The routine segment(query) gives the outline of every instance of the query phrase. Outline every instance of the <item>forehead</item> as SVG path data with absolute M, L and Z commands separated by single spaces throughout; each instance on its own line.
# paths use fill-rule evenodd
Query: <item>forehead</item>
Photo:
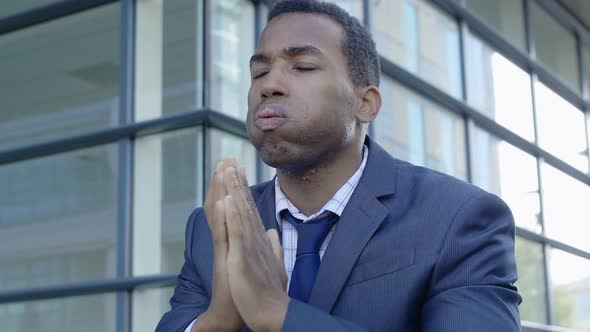
M 341 43 L 344 35 L 344 31 L 337 23 L 326 17 L 318 14 L 296 13 L 288 13 L 276 17 L 271 20 L 265 28 L 261 36 L 257 52 L 269 53 L 278 52 L 281 50 L 294 45 L 311 45 L 316 47 L 328 56 L 342 56 Z

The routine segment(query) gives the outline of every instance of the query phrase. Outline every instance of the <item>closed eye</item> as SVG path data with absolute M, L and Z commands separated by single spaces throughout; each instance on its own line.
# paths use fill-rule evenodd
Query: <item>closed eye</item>
M 294 69 L 298 71 L 304 71 L 304 72 L 308 71 L 312 71 L 318 69 L 314 67 L 295 67 Z
M 253 77 L 253 79 L 257 79 L 263 76 L 269 72 L 266 71 L 264 72 L 256 73 Z

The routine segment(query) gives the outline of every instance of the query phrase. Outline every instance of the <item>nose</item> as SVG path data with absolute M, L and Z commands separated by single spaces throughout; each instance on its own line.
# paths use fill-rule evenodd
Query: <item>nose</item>
M 284 75 L 281 73 L 279 69 L 272 69 L 263 76 L 259 78 L 260 82 L 260 92 L 263 99 L 271 97 L 286 96 L 287 92 L 286 84 Z

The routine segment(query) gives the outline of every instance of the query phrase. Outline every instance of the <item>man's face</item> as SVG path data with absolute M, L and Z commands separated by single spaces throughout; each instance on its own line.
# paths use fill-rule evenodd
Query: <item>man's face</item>
M 271 20 L 263 32 L 257 50 L 251 61 L 251 83 L 248 99 L 247 129 L 250 140 L 260 153 L 263 160 L 271 166 L 284 169 L 301 170 L 317 164 L 351 142 L 356 125 L 356 115 L 357 101 L 354 88 L 349 78 L 346 59 L 342 53 L 341 44 L 344 34 L 343 29 L 329 18 L 314 14 L 291 13 L 278 16 Z

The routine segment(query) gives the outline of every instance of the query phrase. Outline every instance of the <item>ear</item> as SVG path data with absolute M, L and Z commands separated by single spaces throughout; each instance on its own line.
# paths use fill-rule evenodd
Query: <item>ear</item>
M 357 120 L 361 123 L 369 123 L 376 117 L 380 110 L 382 103 L 381 94 L 378 88 L 374 86 L 370 86 L 368 87 L 364 87 L 359 90 L 361 104 L 357 112 L 356 116 Z

